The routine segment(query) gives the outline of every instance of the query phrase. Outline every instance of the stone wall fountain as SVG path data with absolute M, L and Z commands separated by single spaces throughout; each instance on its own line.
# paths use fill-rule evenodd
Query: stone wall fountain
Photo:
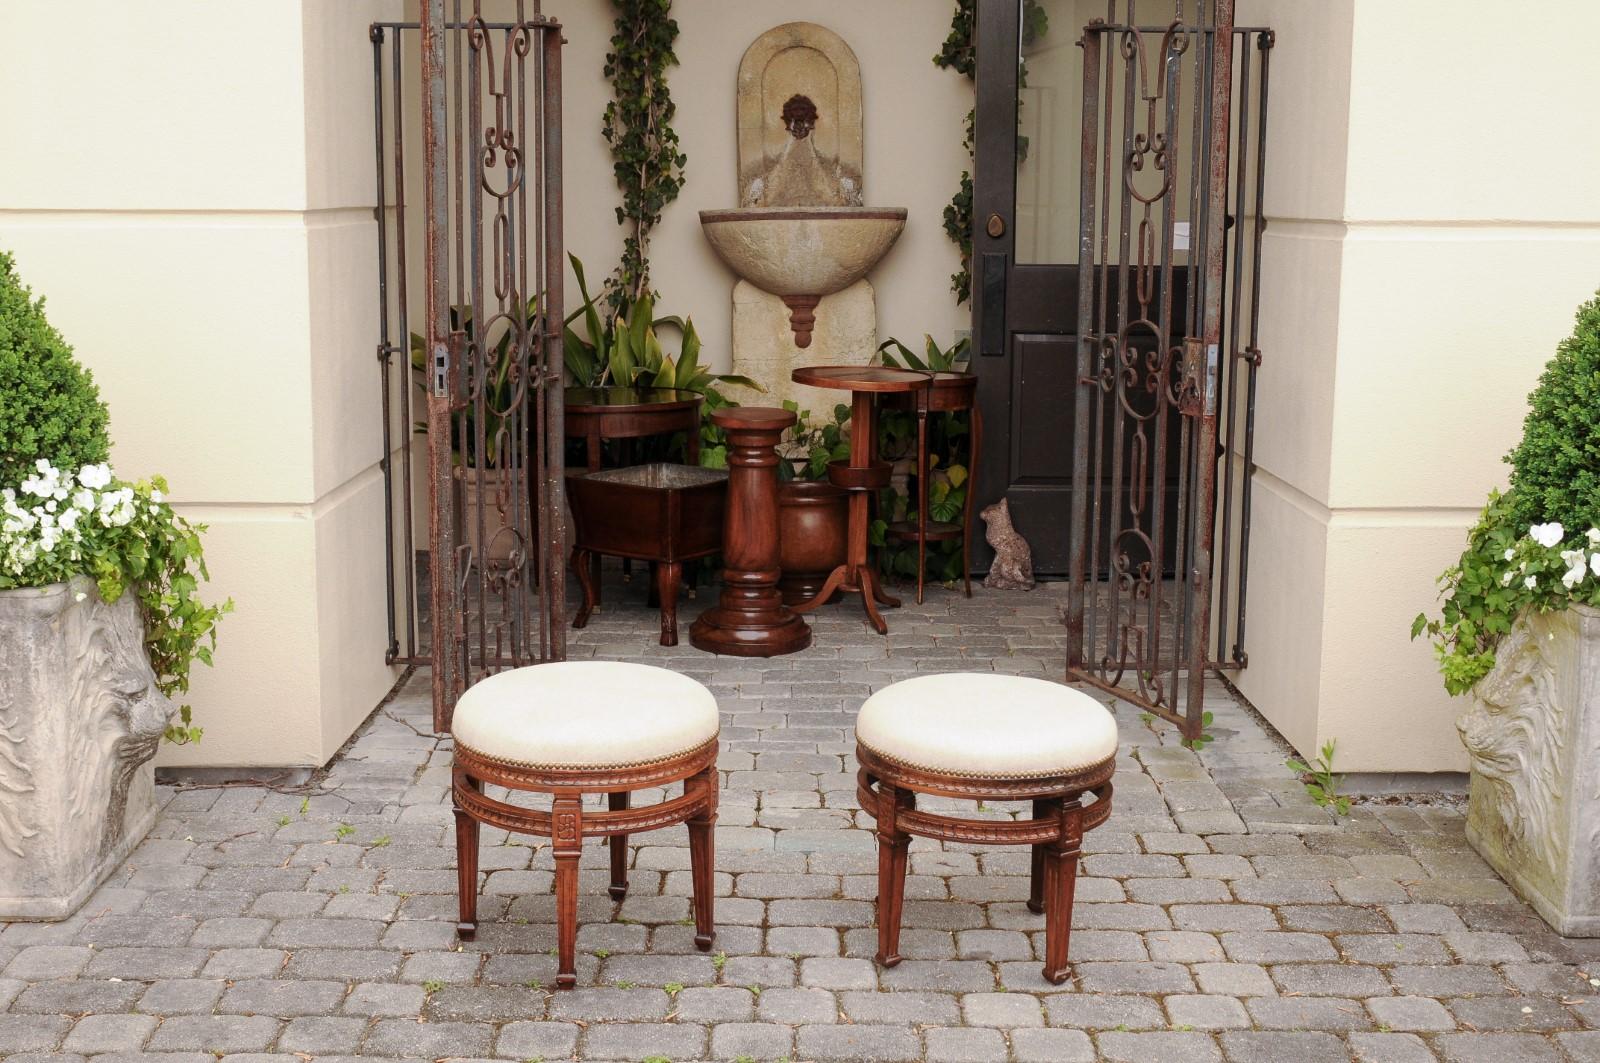
M 762 382 L 770 391 L 761 401 L 768 404 L 796 395 L 789 373 L 799 365 L 866 363 L 876 348 L 876 310 L 873 288 L 864 276 L 894 244 L 905 224 L 906 209 L 863 207 L 863 133 L 860 67 L 852 49 L 834 32 L 813 23 L 793 22 L 766 31 L 748 48 L 740 64 L 737 86 L 738 152 L 740 207 L 699 213 L 705 235 L 720 257 L 741 279 L 734 288 L 733 371 Z

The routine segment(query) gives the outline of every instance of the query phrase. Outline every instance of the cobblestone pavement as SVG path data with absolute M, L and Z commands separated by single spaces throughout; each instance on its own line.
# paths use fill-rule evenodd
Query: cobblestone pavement
M 1197 758 L 1124 705 L 1115 815 L 1087 839 L 1071 945 L 1075 978 L 1062 988 L 1041 982 L 1042 920 L 1026 911 L 1026 851 L 913 843 L 901 968 L 873 967 L 874 839 L 854 807 L 852 713 L 869 691 L 920 672 L 969 668 L 1056 676 L 1062 659 L 1059 587 L 965 600 L 944 590 L 892 614 L 888 639 L 869 634 L 853 604 L 827 608 L 815 622 L 817 647 L 788 659 L 744 661 L 658 648 L 637 581 L 577 636 L 572 654 L 665 663 L 710 685 L 724 709 L 724 791 L 717 842 L 718 952 L 703 956 L 691 944 L 687 839 L 681 827 L 636 837 L 630 895 L 619 906 L 606 897 L 603 852 L 593 844 L 581 888 L 578 990 L 546 992 L 554 971 L 550 851 L 486 829 L 478 941 L 457 945 L 447 743 L 429 735 L 425 676 L 413 679 L 311 788 L 186 788 L 174 793 L 154 833 L 75 918 L 54 925 L 17 923 L 0 930 L 0 1057 L 11 1059 L 311 1060 L 356 1055 L 402 1059 L 884 1061 L 1059 1063 L 1093 1060 L 1265 1063 L 1600 1060 L 1600 944 L 1556 938 L 1467 848 L 1457 810 L 1362 806 L 1340 823 L 1310 802 L 1286 770 L 1279 742 L 1216 687 L 1214 742 Z

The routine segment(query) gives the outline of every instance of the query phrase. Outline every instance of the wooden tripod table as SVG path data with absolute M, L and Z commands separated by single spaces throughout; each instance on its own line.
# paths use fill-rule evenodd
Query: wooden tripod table
M 797 613 L 807 612 L 824 603 L 836 589 L 860 594 L 870 622 L 879 634 L 887 634 L 887 625 L 877 605 L 899 606 L 901 601 L 885 593 L 868 561 L 867 554 L 871 494 L 890 484 L 891 464 L 876 457 L 875 397 L 880 394 L 915 393 L 928 388 L 931 375 L 915 371 L 873 366 L 812 366 L 793 370 L 792 380 L 799 385 L 852 391 L 850 459 L 829 463 L 828 480 L 850 492 L 847 561 L 831 573 L 816 596 L 793 609 Z

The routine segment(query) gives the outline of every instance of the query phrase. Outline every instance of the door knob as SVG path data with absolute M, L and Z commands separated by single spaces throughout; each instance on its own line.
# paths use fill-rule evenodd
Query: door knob
M 997 213 L 991 213 L 987 221 L 986 227 L 986 231 L 989 237 L 996 239 L 1003 237 L 1006 231 L 1006 225 L 1004 219 Z

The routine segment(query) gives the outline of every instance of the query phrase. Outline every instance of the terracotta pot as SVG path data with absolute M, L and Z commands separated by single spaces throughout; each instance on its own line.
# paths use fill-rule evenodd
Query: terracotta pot
M 793 480 L 782 484 L 779 490 L 780 565 L 783 573 L 779 586 L 784 604 L 792 605 L 807 601 L 817 593 L 830 572 L 846 562 L 849 502 L 848 492 L 824 481 Z

